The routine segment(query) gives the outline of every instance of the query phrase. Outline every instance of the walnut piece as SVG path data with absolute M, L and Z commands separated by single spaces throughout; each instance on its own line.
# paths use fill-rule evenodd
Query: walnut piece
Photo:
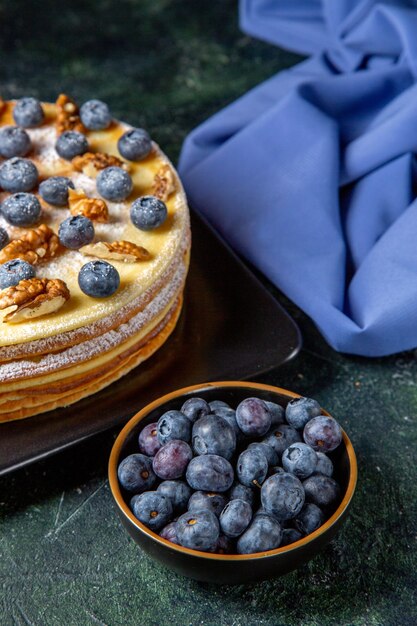
M 70 293 L 65 283 L 61 279 L 32 278 L 22 280 L 16 285 L 0 291 L 0 312 L 3 322 L 10 323 L 16 323 L 30 319 L 50 314 L 58 310 L 70 297 Z
M 74 100 L 73 100 L 68 96 L 64 94 L 60 94 L 56 101 L 56 107 L 57 111 L 56 120 L 56 127 L 59 135 L 68 130 L 72 130 L 84 133 L 87 131 L 81 121 L 79 114 L 79 109 Z
M 175 180 L 173 172 L 171 168 L 168 164 L 164 164 L 158 171 L 155 175 L 153 185 L 152 194 L 163 201 L 166 201 L 169 197 L 175 190 Z
M 69 188 L 69 194 L 68 198 L 70 213 L 75 216 L 78 215 L 82 215 L 96 222 L 108 222 L 109 218 L 109 214 L 107 205 L 104 200 L 97 198 L 89 198 L 82 189 L 74 189 Z
M 149 260 L 151 256 L 148 250 L 131 242 L 122 240 L 110 243 L 106 242 L 100 242 L 83 246 L 79 251 L 88 256 L 93 256 L 104 259 L 121 261 L 123 262 L 130 263 Z
M 84 173 L 84 174 L 93 178 L 97 177 L 99 171 L 111 166 L 121 167 L 126 170 L 129 170 L 129 165 L 116 156 L 105 153 L 98 152 L 96 153 L 88 152 L 84 154 L 77 156 L 72 159 L 72 163 L 76 171 Z
M 13 240 L 0 251 L 0 265 L 10 260 L 18 258 L 35 265 L 52 258 L 62 251 L 58 237 L 51 228 L 44 224 L 42 224 L 37 228 L 29 230 L 20 236 L 20 238 Z

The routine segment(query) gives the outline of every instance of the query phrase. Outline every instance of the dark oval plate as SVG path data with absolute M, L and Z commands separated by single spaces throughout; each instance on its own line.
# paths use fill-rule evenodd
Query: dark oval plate
M 67 407 L 30 418 L 0 425 L 0 475 L 57 452 L 86 438 L 115 426 L 124 424 L 130 417 L 153 399 L 178 388 L 204 381 L 223 379 L 246 379 L 269 370 L 293 358 L 301 347 L 301 337 L 297 326 L 276 300 L 211 227 L 197 213 L 192 213 L 192 231 L 193 241 L 190 270 L 185 291 L 184 307 L 176 329 L 164 346 L 148 360 L 120 380 L 98 393 Z

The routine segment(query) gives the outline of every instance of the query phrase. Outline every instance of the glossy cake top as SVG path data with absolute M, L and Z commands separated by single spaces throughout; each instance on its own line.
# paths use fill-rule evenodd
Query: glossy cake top
M 33 194 L 41 204 L 41 213 L 34 223 L 27 226 L 17 225 L 12 206 L 11 215 L 5 202 L 14 195 L 13 190 L 4 191 L 2 168 L 6 162 L 20 157 L 2 158 L 0 166 L 0 227 L 7 231 L 10 242 L 0 250 L 0 264 L 19 257 L 34 267 L 35 277 L 29 279 L 27 287 L 24 279 L 17 285 L 0 289 L 0 347 L 49 337 L 93 324 L 129 305 L 161 278 L 183 253 L 189 239 L 189 215 L 181 184 L 171 164 L 155 143 L 150 143 L 150 152 L 139 160 L 131 160 L 121 156 L 119 139 L 132 127 L 112 119 L 106 129 L 89 130 L 82 125 L 76 105 L 69 99 L 61 96 L 55 105 L 42 103 L 43 121 L 37 126 L 23 128 L 30 140 L 30 150 L 22 157 L 36 165 L 39 181 L 26 193 Z M 98 260 L 110 264 L 119 275 L 120 283 L 113 294 L 106 297 L 93 297 L 84 293 L 79 284 L 79 272 L 85 264 Z M 145 196 L 154 196 L 166 205 L 167 215 L 162 224 L 148 230 L 133 225 L 131 217 L 132 203 Z M 83 215 L 91 221 L 94 229 L 94 240 L 78 249 L 69 249 L 60 224 L 74 215 Z M 64 206 L 58 206 L 44 200 L 41 183 L 55 176 L 68 177 L 74 185 Z M 73 157 L 57 147 L 58 139 L 73 129 L 80 131 L 85 140 L 80 154 Z M 112 177 L 110 168 L 116 168 L 116 173 L 126 172 L 133 187 L 123 199 L 112 199 Z M 15 102 L 4 102 L 0 114 L 0 153 L 2 127 L 16 126 Z M 51 306 L 48 291 L 57 297 Z M 132 158 L 128 145 L 122 152 Z M 97 175 L 107 186 L 97 182 Z M 42 307 L 36 306 L 36 296 Z

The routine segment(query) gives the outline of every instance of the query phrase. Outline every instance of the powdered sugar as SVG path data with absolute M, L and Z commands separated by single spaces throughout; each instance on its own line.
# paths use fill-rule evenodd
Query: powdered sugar
M 57 136 L 54 126 L 43 126 L 39 128 L 27 129 L 29 135 L 38 161 L 49 168 L 53 167 L 61 162 L 60 158 L 55 149 L 55 145 Z
M 139 296 L 111 315 L 107 315 L 93 323 L 61 334 L 23 343 L 0 347 L 0 362 L 33 355 L 44 354 L 78 343 L 86 339 L 100 335 L 119 324 L 133 313 L 143 308 L 166 283 L 173 281 L 184 261 L 184 253 L 189 245 L 189 240 L 186 238 L 171 264 L 159 278 Z M 71 265 L 76 269 L 85 262 L 85 257 L 76 251 L 71 251 L 69 258 Z M 48 266 L 51 276 L 58 276 L 52 261 Z
M 39 359 L 33 360 L 21 360 L 0 365 L 0 381 L 4 382 L 28 377 L 37 376 L 62 369 L 66 369 L 77 364 L 88 361 L 115 348 L 136 334 L 143 332 L 161 314 L 183 289 L 187 268 L 183 263 L 178 269 L 171 281 L 166 285 L 146 307 L 127 322 L 112 330 L 100 336 L 69 348 L 61 352 L 49 354 Z

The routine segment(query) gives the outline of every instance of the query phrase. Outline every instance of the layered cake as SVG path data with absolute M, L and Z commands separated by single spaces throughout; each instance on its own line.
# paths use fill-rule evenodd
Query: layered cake
M 153 354 L 169 337 L 179 317 L 190 252 L 189 214 L 182 186 L 174 169 L 166 157 L 143 129 L 135 129 L 113 119 L 106 104 L 98 100 L 90 100 L 80 107 L 69 97 L 61 94 L 55 104 L 41 103 L 32 97 L 0 104 L 0 422 L 24 418 L 71 404 L 98 391 L 121 377 Z

